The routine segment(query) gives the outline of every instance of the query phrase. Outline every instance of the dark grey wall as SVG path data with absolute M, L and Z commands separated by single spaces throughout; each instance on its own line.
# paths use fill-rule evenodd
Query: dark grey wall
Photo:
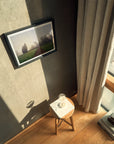
M 30 17 L 31 23 L 33 23 L 37 20 L 39 20 L 45 18 L 50 17 L 54 18 L 55 32 L 56 41 L 57 47 L 57 51 L 54 53 L 41 59 L 47 85 L 49 93 L 50 98 L 50 102 L 51 101 L 57 97 L 59 93 L 63 92 L 64 93 L 69 97 L 73 96 L 76 92 L 77 91 L 76 78 L 76 56 L 75 58 L 76 48 L 75 36 L 76 30 L 76 20 L 77 2 L 74 0 L 68 0 L 64 1 L 58 0 L 26 0 L 28 11 Z

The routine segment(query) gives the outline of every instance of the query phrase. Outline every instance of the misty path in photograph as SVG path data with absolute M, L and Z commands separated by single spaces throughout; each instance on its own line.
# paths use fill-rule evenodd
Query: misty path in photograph
M 40 38 L 39 44 L 36 42 L 35 41 L 33 46 L 30 47 L 32 47 L 28 52 L 28 49 L 26 43 L 23 45 L 22 50 L 23 54 L 18 56 L 19 62 L 21 63 L 28 60 L 33 58 L 37 56 L 45 53 L 51 50 L 52 48 L 53 50 L 53 42 L 52 37 L 49 33 L 48 35 L 46 35 Z

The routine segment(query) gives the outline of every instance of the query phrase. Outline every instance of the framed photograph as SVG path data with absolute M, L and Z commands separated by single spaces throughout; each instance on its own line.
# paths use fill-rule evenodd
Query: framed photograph
M 42 57 L 43 56 L 51 53 L 55 51 L 55 38 L 54 33 L 53 24 L 52 20 L 47 21 L 38 23 L 37 23 L 28 27 L 22 29 L 7 33 L 5 35 L 7 42 L 8 46 L 10 49 L 13 55 L 15 61 L 18 67 L 19 67 L 32 61 Z

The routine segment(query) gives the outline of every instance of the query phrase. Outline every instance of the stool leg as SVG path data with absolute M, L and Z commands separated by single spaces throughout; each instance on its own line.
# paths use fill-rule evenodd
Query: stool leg
M 55 133 L 57 136 L 58 132 L 58 119 L 55 118 Z
M 71 115 L 70 119 L 73 131 L 75 131 L 73 120 L 72 116 Z

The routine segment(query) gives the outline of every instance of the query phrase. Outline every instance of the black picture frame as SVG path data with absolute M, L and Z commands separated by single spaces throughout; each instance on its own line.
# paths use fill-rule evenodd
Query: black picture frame
M 17 67 L 20 67 L 29 63 L 40 58 L 49 54 L 56 51 L 55 40 L 54 22 L 53 19 L 45 19 L 47 20 L 38 21 L 31 25 L 14 31 L 10 32 L 4 34 L 6 42 L 7 45 L 10 50 Z

